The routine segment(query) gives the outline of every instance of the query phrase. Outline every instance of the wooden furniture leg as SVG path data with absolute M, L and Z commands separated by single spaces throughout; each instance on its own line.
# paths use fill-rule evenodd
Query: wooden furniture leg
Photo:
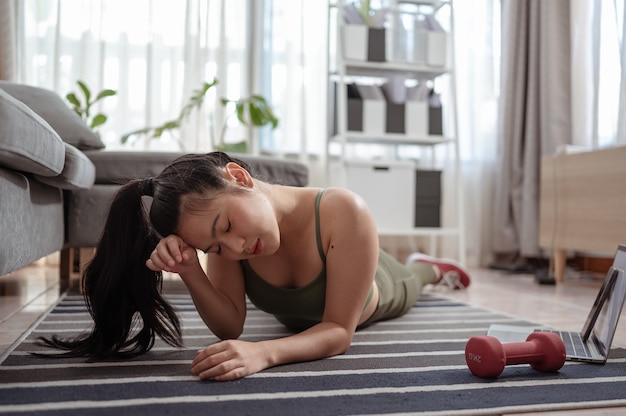
M 82 295 L 83 292 L 82 279 L 86 265 L 93 259 L 95 252 L 95 248 L 80 248 L 79 251 L 79 291 Z
M 539 213 L 539 247 L 553 249 L 553 269 L 555 282 L 563 282 L 565 271 L 565 251 L 602 253 L 612 258 L 611 253 L 615 253 L 617 246 L 625 242 L 626 218 L 626 182 L 624 178 L 626 174 L 626 145 L 590 151 L 568 153 L 542 157 L 541 166 Z
M 564 279 L 565 270 L 566 264 L 566 251 L 563 249 L 556 248 L 553 255 L 554 267 L 554 276 L 556 283 L 562 283 Z
M 94 257 L 94 248 L 82 248 L 78 249 L 65 247 L 61 250 L 60 261 L 60 288 L 61 292 L 64 292 L 71 287 L 74 274 L 74 265 L 77 255 L 78 257 L 79 271 L 78 269 L 79 287 L 80 293 L 82 293 L 82 276 L 84 272 L 86 264 Z
M 65 292 L 69 288 L 71 284 L 71 280 L 73 269 L 73 253 L 74 249 L 66 247 L 61 250 L 60 255 L 60 289 L 61 293 Z

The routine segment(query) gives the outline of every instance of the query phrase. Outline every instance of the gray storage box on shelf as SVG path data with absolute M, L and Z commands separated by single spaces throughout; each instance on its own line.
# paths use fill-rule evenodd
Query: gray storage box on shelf
M 385 62 L 385 48 L 386 44 L 385 35 L 386 34 L 385 29 L 379 28 L 368 28 L 368 39 L 367 60 L 373 62 Z
M 431 104 L 428 108 L 428 134 L 433 135 L 443 135 L 443 121 L 442 106 L 432 106 Z
M 415 177 L 415 210 L 414 227 L 441 227 L 440 215 L 441 207 L 441 171 L 437 170 L 416 170 Z
M 355 84 L 350 84 L 346 86 L 347 88 L 347 105 L 348 109 L 347 114 L 347 131 L 363 131 L 363 101 L 361 98 L 357 88 Z
M 361 24 L 346 24 L 343 31 L 343 55 L 345 59 L 352 60 L 362 61 L 381 62 L 385 61 L 385 49 L 386 45 L 385 34 L 385 30 L 381 28 L 371 28 Z
M 383 135 L 388 133 L 401 134 L 411 137 L 430 135 L 443 135 L 443 108 L 439 105 L 432 105 L 427 101 L 408 98 L 404 101 L 397 101 L 383 88 L 373 85 L 352 84 L 346 84 L 347 96 L 347 131 L 363 133 L 370 135 L 381 135 L 380 140 L 387 140 Z M 338 86 L 333 82 L 330 96 L 332 109 L 336 107 L 337 91 Z M 332 112 L 331 134 L 337 134 L 337 114 Z
M 395 103 L 387 100 L 386 105 L 386 124 L 385 129 L 386 133 L 397 133 L 404 134 L 406 133 L 405 110 L 406 107 L 404 103 Z

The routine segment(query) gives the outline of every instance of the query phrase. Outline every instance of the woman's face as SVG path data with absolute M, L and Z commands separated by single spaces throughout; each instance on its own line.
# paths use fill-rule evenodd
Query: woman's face
M 239 260 L 246 259 L 256 256 L 273 254 L 278 250 L 280 243 L 280 233 L 275 213 L 272 205 L 265 195 L 254 189 L 246 189 L 241 192 L 226 192 L 206 203 L 206 208 L 192 212 L 183 213 L 179 224 L 178 235 L 190 246 L 208 253 L 214 253 L 230 260 Z

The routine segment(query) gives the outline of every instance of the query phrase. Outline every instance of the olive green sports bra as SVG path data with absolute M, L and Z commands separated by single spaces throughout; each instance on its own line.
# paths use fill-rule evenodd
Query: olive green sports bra
M 273 315 L 282 323 L 289 328 L 302 330 L 321 322 L 324 313 L 326 289 L 326 258 L 321 239 L 319 210 L 320 202 L 324 189 L 321 189 L 316 196 L 315 207 L 316 236 L 318 251 L 323 263 L 323 267 L 317 278 L 309 284 L 301 288 L 282 288 L 269 283 L 256 273 L 247 260 L 243 260 L 239 263 L 242 265 L 247 296 L 257 308 Z M 373 296 L 374 290 L 372 285 L 364 309 Z
M 321 240 L 319 210 L 320 200 L 325 189 L 321 189 L 317 195 L 315 205 L 316 236 L 318 251 L 323 263 L 322 270 L 316 279 L 309 284 L 301 288 L 282 288 L 269 283 L 256 273 L 247 260 L 240 261 L 243 269 L 246 291 L 249 299 L 257 308 L 273 315 L 282 323 L 292 329 L 305 329 L 321 321 L 324 312 L 326 285 L 326 259 Z

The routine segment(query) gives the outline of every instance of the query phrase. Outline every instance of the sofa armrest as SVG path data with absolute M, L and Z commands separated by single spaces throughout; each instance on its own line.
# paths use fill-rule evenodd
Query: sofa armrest
M 96 170 L 94 165 L 84 153 L 69 144 L 65 143 L 65 163 L 62 171 L 59 175 L 52 177 L 46 177 L 38 175 L 34 175 L 35 179 L 50 186 L 66 190 L 84 189 L 89 188 L 95 183 L 95 174 Z
M 34 112 L 47 122 L 61 138 L 63 141 L 72 145 L 80 150 L 95 149 L 101 149 L 105 147 L 100 139 L 86 124 L 82 119 L 69 108 L 67 104 L 56 92 L 43 88 L 9 82 L 10 81 L 0 81 L 0 89 L 26 105 Z
M 0 89 L 0 165 L 13 170 L 35 174 L 45 177 L 55 176 L 61 173 L 64 165 L 65 150 L 64 143 L 55 131 L 40 117 L 26 105 Z
M 122 184 L 132 179 L 143 178 L 150 176 L 157 176 L 171 161 L 185 154 L 178 152 L 157 152 L 111 151 L 89 150 L 84 153 L 94 164 L 96 168 L 95 184 Z M 255 156 L 244 154 L 233 154 L 231 155 L 251 165 L 252 175 L 264 181 L 294 186 L 306 186 L 309 180 L 308 169 L 303 163 L 266 156 Z
M 309 171 L 307 166 L 299 162 L 267 156 L 254 156 L 237 154 L 232 156 L 239 158 L 249 164 L 251 168 L 253 176 L 270 183 L 292 186 L 297 186 L 301 187 L 309 185 Z

